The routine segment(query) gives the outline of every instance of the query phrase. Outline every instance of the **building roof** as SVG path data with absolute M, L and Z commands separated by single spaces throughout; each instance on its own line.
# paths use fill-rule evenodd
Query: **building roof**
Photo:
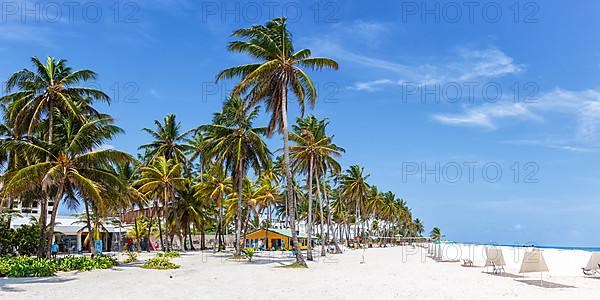
M 267 230 L 290 238 L 292 237 L 292 231 L 289 229 L 267 228 L 269 229 Z M 308 238 L 308 235 L 304 232 L 299 232 L 298 234 L 298 238 Z M 263 229 L 258 229 L 247 234 L 247 235 L 250 234 L 254 233 L 258 231 L 265 230 Z M 312 239 L 317 239 L 317 237 L 313 236 L 312 235 Z

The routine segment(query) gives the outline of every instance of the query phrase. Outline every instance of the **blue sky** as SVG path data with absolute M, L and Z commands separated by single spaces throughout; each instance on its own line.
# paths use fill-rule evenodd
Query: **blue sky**
M 231 31 L 287 13 L 297 48 L 310 48 L 314 54 L 332 57 L 340 63 L 340 71 L 311 74 L 319 87 L 319 102 L 313 114 L 331 119 L 330 131 L 347 152 L 341 159 L 344 166 L 360 163 L 380 190 L 391 190 L 407 201 L 414 214 L 424 220 L 426 227 L 440 226 L 449 239 L 463 241 L 591 246 L 600 245 L 600 237 L 593 233 L 600 227 L 599 172 L 600 132 L 600 41 L 598 32 L 600 5 L 597 1 L 578 1 L 576 6 L 562 1 L 521 1 L 515 6 L 505 1 L 487 1 L 470 8 L 462 2 L 430 1 L 385 1 L 352 3 L 333 1 L 271 2 L 153 0 L 134 2 L 83 2 L 71 7 L 61 2 L 14 2 L 3 4 L 0 31 L 0 78 L 7 78 L 13 71 L 30 66 L 30 56 L 67 58 L 73 68 L 89 68 L 100 74 L 96 85 L 112 95 L 114 103 L 106 109 L 127 132 L 110 145 L 131 152 L 149 139 L 139 130 L 168 113 L 175 113 L 186 129 L 208 122 L 233 82 L 214 87 L 215 74 L 225 67 L 249 62 L 247 57 L 225 51 Z M 281 141 L 277 136 L 269 142 L 275 150 Z M 292 104 L 292 118 L 299 112 Z

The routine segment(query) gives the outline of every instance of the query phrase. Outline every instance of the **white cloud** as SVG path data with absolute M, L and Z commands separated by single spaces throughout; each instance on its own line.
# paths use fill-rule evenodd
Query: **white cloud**
M 374 91 L 379 90 L 381 86 L 386 85 L 390 86 L 403 84 L 409 82 L 432 84 L 436 83 L 441 84 L 452 82 L 459 82 L 463 83 L 468 82 L 501 77 L 522 72 L 526 66 L 514 63 L 514 59 L 502 51 L 496 48 L 478 49 L 474 49 L 460 48 L 454 57 L 435 60 L 446 61 L 450 59 L 451 63 L 441 62 L 434 64 L 408 65 L 385 60 L 368 57 L 352 53 L 338 49 L 336 53 L 344 59 L 373 68 L 394 72 L 403 77 L 399 79 L 382 78 L 374 80 L 361 82 L 356 82 L 350 89 L 362 91 Z
M 587 147 L 576 144 L 587 144 L 600 142 L 600 91 L 592 89 L 573 91 L 557 88 L 539 96 L 539 101 L 535 103 L 513 103 L 509 105 L 485 104 L 466 108 L 463 112 L 456 114 L 438 114 L 432 116 L 435 121 L 451 125 L 465 125 L 476 126 L 493 129 L 498 127 L 498 122 L 503 119 L 516 119 L 541 120 L 550 118 L 554 116 L 566 117 L 572 124 L 562 124 L 563 128 L 572 125 L 574 133 L 564 141 L 542 140 L 531 140 L 525 142 L 552 148 L 574 152 L 588 152 L 593 151 Z M 523 144 L 523 141 L 516 141 Z
M 571 140 L 543 139 L 544 140 L 536 139 L 525 139 L 521 140 L 512 140 L 502 141 L 501 144 L 523 145 L 527 145 L 540 146 L 553 149 L 560 150 L 577 153 L 586 153 L 595 152 L 595 150 L 588 147 L 578 145 L 576 141 Z
M 161 96 L 160 95 L 157 90 L 156 90 L 153 88 L 152 87 L 149 91 L 149 94 L 152 96 L 157 98 Z
M 431 116 L 433 119 L 439 122 L 452 125 L 460 125 L 484 127 L 492 129 L 496 128 L 496 121 L 499 119 L 515 117 L 526 119 L 531 119 L 540 120 L 541 118 L 527 109 L 526 106 L 520 103 L 514 103 L 510 105 L 499 104 L 480 106 L 468 109 L 464 112 L 459 114 L 439 114 Z

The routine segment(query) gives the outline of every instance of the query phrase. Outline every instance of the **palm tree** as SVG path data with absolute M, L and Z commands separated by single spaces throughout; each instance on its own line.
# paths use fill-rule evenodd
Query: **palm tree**
M 194 131 L 191 137 L 186 140 L 188 147 L 188 152 L 187 150 L 188 158 L 188 163 L 197 168 L 199 174 L 203 174 L 210 162 L 210 157 L 206 145 L 204 133 L 199 129 Z M 193 162 L 198 160 L 198 164 L 196 166 Z M 203 180 L 202 176 L 199 177 L 200 181 Z
M 109 97 L 100 90 L 81 86 L 85 82 L 95 80 L 97 76 L 95 72 L 86 69 L 74 71 L 68 66 L 66 60 L 57 60 L 51 56 L 47 58 L 46 63 L 42 63 L 38 58 L 32 56 L 31 60 L 35 70 L 23 69 L 11 75 L 6 84 L 6 90 L 8 94 L 0 99 L 4 103 L 8 105 L 9 120 L 11 124 L 19 134 L 25 134 L 27 138 L 31 138 L 35 134 L 41 135 L 48 145 L 52 145 L 54 137 L 54 119 L 56 111 L 66 114 L 82 122 L 86 119 L 86 112 L 94 111 L 91 107 L 91 103 L 97 100 L 110 103 Z M 47 195 L 42 195 L 40 201 L 40 240 L 44 240 L 47 226 L 47 215 L 48 199 Z M 38 256 L 43 256 L 45 246 L 41 246 L 38 252 Z
M 35 162 L 28 166 L 6 174 L 4 180 L 8 192 L 18 193 L 40 183 L 46 191 L 54 194 L 53 201 L 54 205 L 48 230 L 46 254 L 49 255 L 56 217 L 61 200 L 66 196 L 70 207 L 76 207 L 80 197 L 92 203 L 100 209 L 110 205 L 117 194 L 126 190 L 126 184 L 110 170 L 110 165 L 127 162 L 132 159 L 128 154 L 115 150 L 98 148 L 123 130 L 112 124 L 113 120 L 109 118 L 105 118 L 86 122 L 82 126 L 66 116 L 60 116 L 54 143 L 50 144 L 45 141 L 34 139 L 30 141 L 16 140 L 6 141 L 3 146 L 7 149 L 24 153 L 29 157 L 36 158 Z
M 154 205 L 157 212 L 159 227 L 159 231 L 161 243 L 161 248 L 168 251 L 169 245 L 165 248 L 165 240 L 162 233 L 161 212 L 163 217 L 168 215 L 169 207 L 175 199 L 175 192 L 184 189 L 188 180 L 181 176 L 181 170 L 183 166 L 181 163 L 177 163 L 173 160 L 168 160 L 163 156 L 158 156 L 152 165 L 141 168 L 141 174 L 140 179 L 135 182 L 133 186 L 137 186 L 139 191 L 144 194 L 148 199 L 162 199 L 162 206 L 160 209 L 157 200 Z
M 241 240 L 240 245 L 245 245 L 244 237 L 250 222 L 250 217 L 254 215 L 254 224 L 259 225 L 258 219 L 260 214 L 265 207 L 263 201 L 263 191 L 261 191 L 262 186 L 252 181 L 247 176 L 243 180 L 242 200 L 243 198 L 242 206 L 240 207 L 238 202 L 239 196 L 236 192 L 232 193 L 226 201 L 227 211 L 226 218 L 230 220 L 236 218 L 237 212 L 241 210 L 245 213 L 243 215 Z
M 228 194 L 232 193 L 232 185 L 231 178 L 226 176 L 225 170 L 217 165 L 213 165 L 207 170 L 208 171 L 200 176 L 204 179 L 194 186 L 195 193 L 195 197 L 214 202 L 217 208 L 217 223 L 215 240 L 217 241 L 216 250 L 221 251 L 224 247 L 222 238 L 223 234 L 223 203 Z
M 121 203 L 125 203 L 127 205 L 122 210 L 128 209 L 135 210 L 136 206 L 140 211 L 146 207 L 148 203 L 148 199 L 141 193 L 133 187 L 134 182 L 139 178 L 139 161 L 133 160 L 134 161 L 119 164 L 113 167 L 113 171 L 122 181 L 126 183 L 126 190 L 122 193 L 118 194 L 117 196 L 122 198 Z M 138 251 L 142 248 L 140 242 L 143 235 L 140 230 L 137 218 L 134 224 L 134 228 L 136 235 L 134 239 L 136 242 L 136 247 Z
M 354 201 L 355 207 L 355 232 L 356 236 L 361 236 L 360 232 L 361 210 L 364 206 L 369 188 L 369 184 L 366 183 L 366 179 L 370 176 L 363 174 L 364 168 L 357 165 L 352 165 L 342 176 L 341 180 L 342 192 L 341 196 L 345 197 L 349 200 Z
M 441 234 L 441 229 L 437 227 L 434 227 L 429 234 L 430 238 L 434 241 L 441 241 L 441 239 L 445 236 Z
M 414 228 L 415 232 L 418 236 L 422 236 L 422 235 L 424 231 L 424 226 L 422 222 L 419 218 L 416 218 L 413 223 L 414 224 Z
M 206 133 L 206 143 L 209 154 L 219 164 L 223 165 L 230 173 L 235 186 L 238 199 L 236 221 L 236 240 L 235 247 L 236 255 L 241 255 L 242 225 L 243 179 L 250 167 L 258 174 L 269 166 L 271 154 L 262 137 L 267 129 L 263 127 L 253 127 L 253 122 L 259 114 L 259 107 L 249 108 L 238 96 L 234 96 L 225 102 L 221 113 L 216 113 L 212 124 L 201 126 Z
M 173 159 L 177 163 L 186 164 L 186 153 L 192 148 L 186 143 L 189 132 L 181 132 L 181 123 L 176 121 L 176 116 L 173 114 L 169 114 L 164 117 L 162 124 L 159 120 L 154 120 L 155 129 L 145 128 L 141 129 L 152 136 L 153 140 L 149 143 L 141 146 L 138 149 L 146 151 L 147 158 L 150 163 L 159 157 L 164 156 L 168 160 Z M 187 171 L 187 166 L 183 165 L 183 166 Z
M 312 224 L 313 182 L 316 178 L 317 191 L 320 191 L 319 182 L 319 170 L 325 170 L 330 168 L 338 171 L 341 167 L 334 157 L 340 157 L 343 149 L 332 143 L 332 137 L 326 136 L 325 131 L 328 121 L 326 120 L 317 120 L 317 118 L 311 115 L 304 119 L 298 118 L 297 123 L 292 126 L 293 131 L 289 139 L 296 143 L 290 147 L 293 169 L 301 171 L 307 174 L 308 196 L 308 213 L 307 230 L 308 240 L 311 240 L 312 228 Z M 321 201 L 319 201 L 320 215 L 320 230 L 322 235 L 323 231 L 323 206 Z M 307 248 L 307 256 L 308 260 L 312 260 L 312 251 L 310 242 Z M 321 246 L 321 256 L 325 255 L 324 241 L 323 236 L 321 236 L 322 241 Z
M 263 25 L 255 25 L 251 27 L 237 30 L 231 35 L 244 39 L 231 42 L 228 47 L 230 51 L 246 53 L 260 62 L 231 67 L 222 71 L 217 75 L 217 80 L 238 78 L 242 79 L 235 87 L 233 93 L 239 95 L 247 93 L 249 101 L 251 105 L 262 101 L 266 102 L 266 110 L 272 113 L 267 132 L 269 136 L 276 130 L 283 134 L 284 162 L 284 168 L 287 185 L 287 201 L 289 205 L 290 224 L 296 256 L 296 261 L 299 265 L 307 266 L 298 245 L 298 240 L 296 232 L 295 207 L 293 196 L 292 177 L 289 154 L 287 110 L 288 102 L 288 90 L 293 93 L 299 103 L 301 111 L 304 112 L 304 104 L 306 99 L 312 107 L 317 99 L 317 91 L 312 81 L 302 68 L 314 70 L 320 70 L 324 68 L 338 69 L 338 63 L 328 58 L 312 57 L 310 49 L 304 49 L 294 52 L 291 35 L 286 26 L 286 18 L 276 18 Z

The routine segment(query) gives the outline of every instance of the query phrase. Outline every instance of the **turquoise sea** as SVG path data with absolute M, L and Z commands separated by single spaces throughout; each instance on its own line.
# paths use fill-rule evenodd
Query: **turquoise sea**
M 580 250 L 592 252 L 600 252 L 600 247 L 589 247 L 567 246 L 558 246 L 538 245 L 533 244 L 535 245 L 528 244 L 530 245 L 518 244 L 498 244 L 478 243 L 466 242 L 462 242 L 462 244 L 485 245 L 503 246 L 514 247 L 532 247 L 544 249 L 549 249 L 572 250 Z

